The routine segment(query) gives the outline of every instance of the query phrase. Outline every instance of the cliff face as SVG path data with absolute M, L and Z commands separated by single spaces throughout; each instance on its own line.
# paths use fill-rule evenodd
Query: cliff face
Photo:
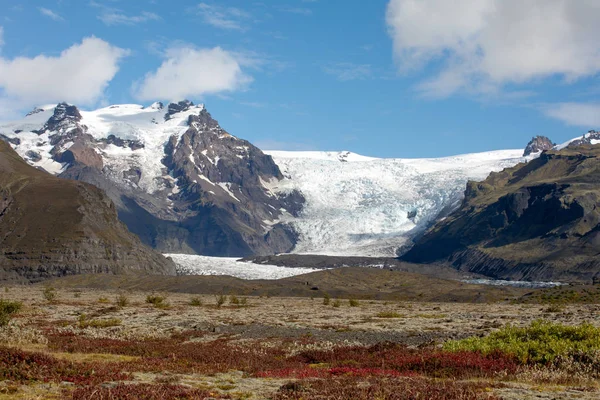
M 136 271 L 158 274 L 175 274 L 175 263 L 143 245 L 118 219 L 115 206 L 101 190 L 89 184 L 56 178 L 27 164 L 7 143 L 0 141 L 0 280 L 37 281 L 47 278 L 80 273 L 124 273 Z
M 498 173 L 493 173 L 483 182 L 468 182 L 463 203 L 459 209 L 427 231 L 403 257 L 406 261 L 421 262 L 446 261 L 463 270 L 484 274 L 495 278 L 510 279 L 582 281 L 590 282 L 600 279 L 600 207 L 600 146 L 579 145 L 560 150 L 545 151 L 536 159 Z

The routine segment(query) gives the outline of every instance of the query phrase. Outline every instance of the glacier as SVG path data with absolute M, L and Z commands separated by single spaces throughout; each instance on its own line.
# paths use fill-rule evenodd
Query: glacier
M 275 191 L 300 190 L 306 198 L 306 203 L 300 216 L 290 222 L 298 232 L 300 238 L 293 253 L 306 254 L 361 256 L 396 256 L 398 252 L 412 244 L 411 239 L 429 226 L 437 218 L 455 209 L 461 200 L 468 180 L 483 180 L 491 171 L 498 171 L 537 156 L 522 157 L 523 149 L 493 151 L 440 158 L 420 159 L 388 159 L 368 157 L 349 152 L 332 152 L 264 151 L 272 156 L 286 178 L 268 189 Z

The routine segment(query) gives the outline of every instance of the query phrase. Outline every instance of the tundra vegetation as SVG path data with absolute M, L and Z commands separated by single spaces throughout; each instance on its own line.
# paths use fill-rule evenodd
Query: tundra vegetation
M 255 297 L 233 294 L 215 296 L 169 293 L 169 304 L 163 294 L 130 291 L 126 296 L 117 291 L 87 289 L 74 291 L 59 287 L 53 290 L 54 298 L 39 297 L 39 287 L 29 286 L 6 292 L 0 302 L 0 398 L 147 399 L 410 399 L 514 399 L 527 397 L 592 399 L 600 397 L 600 327 L 595 317 L 600 308 L 596 303 L 564 302 L 552 309 L 544 303 L 504 301 L 487 304 L 372 300 L 332 299 L 329 307 L 317 306 L 311 298 Z M 113 304 L 97 301 L 101 298 L 116 299 Z

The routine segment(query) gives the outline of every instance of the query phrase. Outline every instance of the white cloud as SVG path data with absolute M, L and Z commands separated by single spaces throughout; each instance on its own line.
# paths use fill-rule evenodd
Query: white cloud
M 359 64 L 349 63 L 341 63 L 331 64 L 323 67 L 324 72 L 336 76 L 337 79 L 341 81 L 346 81 L 362 79 L 369 78 L 372 74 L 371 65 L 367 64 Z
M 418 87 L 428 96 L 446 96 L 461 90 L 479 93 L 489 93 L 499 90 L 504 84 L 529 82 L 552 76 L 560 76 L 569 82 L 596 74 L 600 71 L 600 43 L 597 39 L 600 33 L 600 3 L 595 0 L 454 0 L 390 0 L 387 9 L 386 20 L 394 45 L 394 53 L 401 71 L 406 72 L 428 66 L 435 69 L 441 63 L 441 70 Z
M 543 112 L 548 116 L 562 121 L 569 125 L 578 126 L 590 129 L 597 129 L 600 125 L 600 103 L 585 103 L 567 102 L 565 103 L 552 104 L 542 108 Z
M 252 81 L 251 77 L 242 71 L 242 66 L 247 65 L 245 58 L 217 47 L 210 49 L 199 49 L 189 46 L 167 49 L 165 59 L 161 65 L 156 71 L 148 73 L 141 81 L 134 84 L 133 89 L 134 96 L 141 100 L 180 100 L 184 98 L 192 98 L 201 97 L 207 94 L 216 94 L 235 91 L 243 88 Z
M 41 7 L 38 8 L 38 9 L 40 13 L 54 20 L 55 21 L 64 21 L 64 19 L 62 16 L 55 12 L 47 8 Z
M 129 16 L 124 14 L 119 11 L 115 10 L 105 10 L 98 17 L 102 22 L 108 26 L 117 25 L 133 25 L 144 22 L 160 20 L 160 16 L 154 13 L 144 11 L 139 15 L 135 15 Z
M 82 105 L 93 104 L 103 96 L 105 89 L 117 72 L 119 62 L 129 51 L 111 45 L 104 41 L 95 37 L 89 37 L 65 50 L 59 56 L 53 57 L 39 55 L 33 58 L 19 57 L 12 59 L 0 58 L 0 88 L 4 94 L 0 98 L 0 103 L 10 103 L 14 109 L 20 109 L 46 103 L 66 101 Z
M 197 12 L 202 18 L 205 23 L 221 29 L 232 30 L 237 30 L 244 31 L 248 29 L 247 24 L 252 15 L 241 9 L 233 7 L 225 7 L 207 4 L 208 3 L 200 3 L 197 7 Z

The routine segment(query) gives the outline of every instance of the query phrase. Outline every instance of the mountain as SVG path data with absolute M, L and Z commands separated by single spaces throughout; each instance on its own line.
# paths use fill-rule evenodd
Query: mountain
M 483 179 L 492 171 L 499 171 L 535 156 L 522 157 L 523 149 L 460 155 L 451 157 L 427 159 L 384 159 L 367 157 L 348 152 L 328 152 L 268 151 L 286 178 L 279 181 L 271 188 L 275 191 L 297 191 L 302 193 L 306 200 L 303 210 L 291 223 L 298 235 L 298 242 L 293 253 L 350 256 L 394 256 L 412 244 L 412 239 L 426 229 L 437 219 L 443 217 L 460 206 L 466 184 L 469 179 Z
M 248 142 L 227 133 L 202 105 L 182 101 L 165 105 L 157 102 L 147 107 L 128 104 L 111 106 L 91 111 L 84 111 L 66 103 L 37 107 L 22 120 L 0 125 L 0 137 L 9 143 L 28 163 L 58 176 L 91 183 L 105 191 L 115 204 L 121 220 L 145 243 L 164 253 L 179 253 L 224 256 L 266 255 L 286 252 L 362 256 L 394 256 L 412 245 L 412 240 L 437 220 L 459 207 L 467 181 L 484 179 L 491 171 L 498 171 L 539 155 L 537 149 L 525 158 L 522 150 L 504 150 L 433 159 L 384 159 L 368 157 L 348 152 L 304 152 L 262 151 Z
M 139 271 L 157 274 L 175 274 L 175 264 L 143 245 L 136 236 L 130 233 L 118 219 L 114 205 L 102 191 L 89 184 L 56 178 L 27 164 L 6 142 L 0 140 L 0 280 L 22 280 L 37 281 L 45 278 L 87 272 L 120 273 Z
M 460 208 L 426 232 L 402 258 L 406 261 L 425 263 L 442 261 L 451 263 L 456 268 L 503 279 L 577 281 L 594 282 L 600 279 L 600 210 L 600 146 L 592 145 L 600 142 L 600 137 L 594 137 L 595 132 L 590 132 L 582 137 L 541 153 L 538 158 L 492 174 L 481 182 L 469 182 Z
M 68 178 L 90 183 L 105 191 L 116 205 L 120 219 L 145 243 L 164 253 L 182 253 L 227 256 L 242 256 L 254 254 L 271 254 L 292 250 L 296 241 L 296 234 L 287 222 L 297 216 L 305 201 L 298 191 L 276 193 L 271 188 L 284 177 L 272 158 L 247 141 L 234 137 L 221 128 L 204 107 L 187 101 L 166 105 L 157 102 L 148 107 L 127 104 L 111 106 L 92 111 L 84 111 L 66 103 L 36 108 L 22 120 L 0 126 L 0 137 L 10 143 L 20 155 L 32 165 L 62 178 Z

